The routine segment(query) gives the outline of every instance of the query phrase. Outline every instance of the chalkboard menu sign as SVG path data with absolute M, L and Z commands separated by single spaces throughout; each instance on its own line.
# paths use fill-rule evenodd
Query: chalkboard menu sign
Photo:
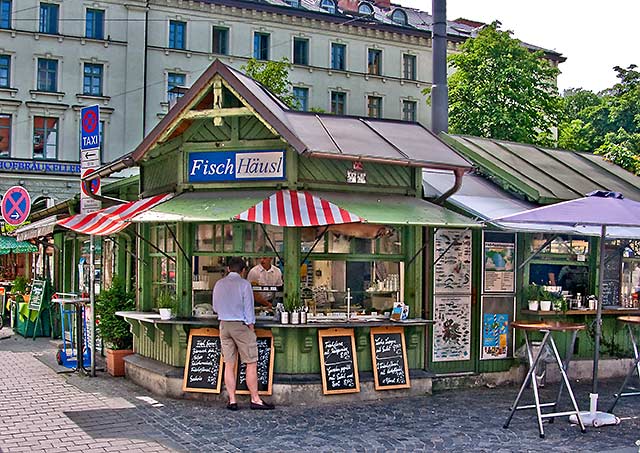
M 601 289 L 603 306 L 620 306 L 620 284 L 622 272 L 622 257 L 621 250 L 616 246 L 611 247 L 607 246 L 605 249 L 605 258 L 603 278 L 603 288 Z
M 327 329 L 318 331 L 322 381 L 324 394 L 356 393 L 360 391 L 359 379 L 358 372 L 354 333 L 353 329 Z
M 222 361 L 221 344 L 218 330 L 210 328 L 191 329 L 189 336 L 182 391 L 212 393 L 220 393 L 221 389 L 222 375 Z
M 46 282 L 43 280 L 33 280 L 31 288 L 29 304 L 28 306 L 29 310 L 40 311 L 42 304 Z
M 379 390 L 410 388 L 410 383 L 405 344 L 404 329 L 400 327 L 377 327 L 370 330 L 371 345 L 373 362 L 375 390 Z
M 258 376 L 258 390 L 260 395 L 272 395 L 272 389 L 274 356 L 273 337 L 271 331 L 257 329 L 256 331 L 258 350 L 257 372 Z M 241 364 L 236 368 L 238 369 L 236 385 L 236 393 L 241 394 L 250 394 L 246 381 L 246 364 Z

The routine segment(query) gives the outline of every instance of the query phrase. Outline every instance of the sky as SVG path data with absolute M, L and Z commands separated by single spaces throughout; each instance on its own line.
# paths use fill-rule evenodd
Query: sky
M 502 29 L 514 31 L 513 36 L 525 42 L 561 53 L 568 60 L 558 66 L 562 72 L 558 79 L 558 85 L 561 93 L 568 88 L 583 88 L 597 92 L 611 86 L 617 82 L 614 66 L 628 67 L 631 63 L 640 66 L 640 40 L 637 33 L 640 14 L 640 0 L 609 0 L 597 2 L 593 0 L 447 0 L 447 19 L 453 20 L 461 17 L 487 23 L 497 19 L 502 23 Z M 429 0 L 392 0 L 392 3 L 421 9 L 431 13 L 433 3 Z

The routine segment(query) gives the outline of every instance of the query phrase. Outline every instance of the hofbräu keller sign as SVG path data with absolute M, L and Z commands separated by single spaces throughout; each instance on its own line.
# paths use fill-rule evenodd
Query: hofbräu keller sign
M 285 179 L 285 150 L 270 150 L 268 151 L 232 151 L 210 152 L 193 152 L 189 154 L 188 171 L 188 181 L 195 183 L 229 181 L 258 180 L 280 180 Z

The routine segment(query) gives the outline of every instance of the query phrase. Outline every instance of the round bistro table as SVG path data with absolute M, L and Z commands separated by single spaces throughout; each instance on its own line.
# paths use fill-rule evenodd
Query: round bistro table
M 539 433 L 541 438 L 545 437 L 543 425 L 543 419 L 548 419 L 551 424 L 555 417 L 570 415 L 576 416 L 582 432 L 586 431 L 580 416 L 580 412 L 568 378 L 567 373 L 578 331 L 586 329 L 585 324 L 570 323 L 555 321 L 518 321 L 510 323 L 512 328 L 522 330 L 524 334 L 529 368 L 503 428 L 507 429 L 516 410 L 535 409 L 537 418 Z M 557 396 L 553 402 L 541 403 L 539 394 L 538 383 L 535 377 L 535 372 L 547 344 L 550 346 L 555 360 L 559 368 L 562 378 Z M 552 333 L 571 333 L 571 339 L 564 360 L 560 356 L 555 342 Z M 566 386 L 574 410 L 563 412 L 555 412 L 563 390 L 563 386 Z M 535 404 L 520 406 L 518 405 L 529 382 L 531 382 Z M 539 348 L 535 354 L 529 336 L 529 332 L 538 332 L 543 334 L 543 339 L 539 346 Z M 542 414 L 542 408 L 551 408 L 552 412 Z
M 619 390 L 615 395 L 615 399 L 608 410 L 609 413 L 611 413 L 621 397 L 638 396 L 640 395 L 640 391 L 637 391 L 637 388 L 632 391 L 628 391 L 627 385 L 629 380 L 631 379 L 634 373 L 637 373 L 640 380 L 640 354 L 636 338 L 634 334 L 634 328 L 640 328 L 640 316 L 622 316 L 617 318 L 618 321 L 625 324 L 628 329 L 629 334 L 633 348 L 634 358 L 635 359 L 633 364 L 626 376 Z

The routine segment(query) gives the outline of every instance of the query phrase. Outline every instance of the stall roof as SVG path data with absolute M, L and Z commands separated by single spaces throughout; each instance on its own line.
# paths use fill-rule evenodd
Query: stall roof
M 314 192 L 314 195 L 327 200 L 359 216 L 369 223 L 395 225 L 423 225 L 457 227 L 480 227 L 481 224 L 445 208 L 414 197 L 389 195 L 383 197 L 362 193 Z M 195 192 L 182 194 L 134 218 L 134 222 L 222 222 L 231 221 L 237 215 L 269 197 L 273 191 L 233 191 L 229 190 L 212 193 Z
M 520 193 L 530 201 L 540 204 L 547 204 L 579 198 L 594 190 L 617 191 L 634 200 L 640 201 L 640 178 L 594 154 L 582 152 L 545 148 L 533 145 L 460 135 L 443 135 L 444 140 L 466 157 L 486 175 L 508 191 Z
M 537 205 L 519 199 L 485 178 L 475 174 L 469 174 L 464 176 L 460 190 L 448 198 L 447 202 L 470 215 L 485 221 L 525 211 L 537 207 Z M 512 230 L 517 230 L 525 232 L 550 232 L 594 236 L 600 236 L 600 229 L 596 227 L 587 228 L 583 227 L 566 227 L 557 225 L 496 223 L 497 226 Z M 439 196 L 450 188 L 454 181 L 454 177 L 448 172 L 436 170 L 423 170 L 423 184 L 425 197 L 434 198 Z M 607 236 L 613 238 L 640 238 L 640 228 L 628 228 L 610 227 Z
M 140 162 L 155 147 L 182 134 L 196 120 L 189 112 L 211 112 L 213 81 L 218 76 L 238 95 L 241 102 L 302 155 L 330 158 L 343 158 L 351 160 L 374 161 L 395 164 L 456 170 L 468 170 L 472 165 L 442 140 L 418 123 L 324 114 L 303 113 L 291 110 L 259 83 L 216 59 L 210 66 L 131 154 L 133 162 Z M 98 171 L 102 177 L 107 172 L 106 167 Z M 218 108 L 220 115 L 226 109 Z
M 56 223 L 59 218 L 57 215 L 53 215 L 32 223 L 22 226 L 16 230 L 16 237 L 18 241 L 25 241 L 30 239 L 34 239 L 52 234 L 56 227 Z

